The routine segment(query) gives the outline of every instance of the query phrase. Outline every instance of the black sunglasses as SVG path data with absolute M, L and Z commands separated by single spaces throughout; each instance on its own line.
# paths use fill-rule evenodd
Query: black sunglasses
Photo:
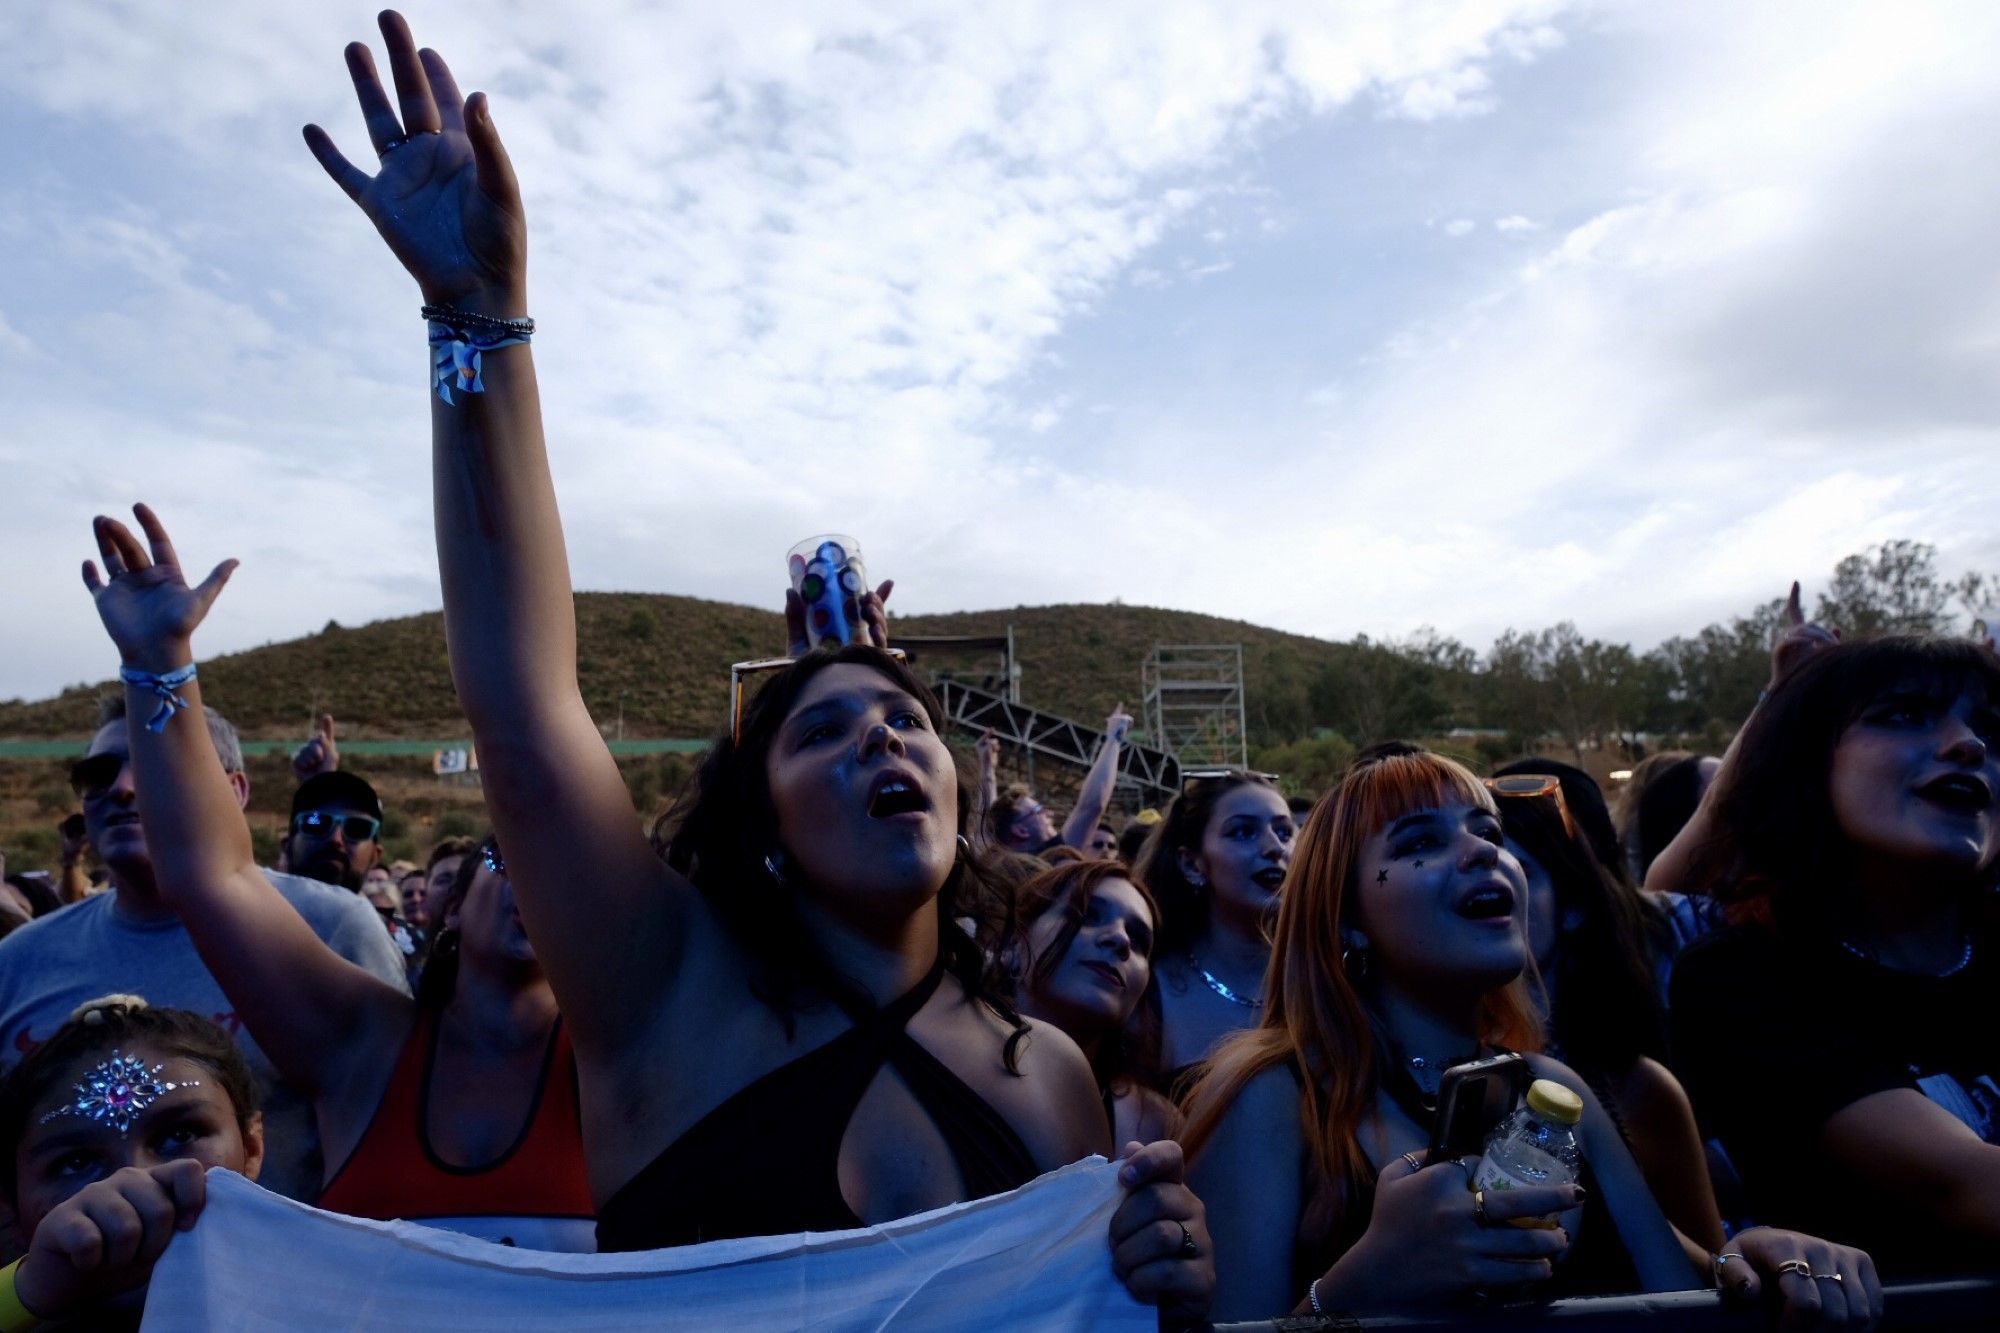
M 116 782 L 129 757 L 112 751 L 87 757 L 73 764 L 70 771 L 69 780 L 72 789 L 80 799 L 88 801 L 102 798 Z
M 381 820 L 364 814 L 314 810 L 301 812 L 293 817 L 291 826 L 294 833 L 302 834 L 314 840 L 328 840 L 337 829 L 349 844 L 375 840 L 381 826 Z

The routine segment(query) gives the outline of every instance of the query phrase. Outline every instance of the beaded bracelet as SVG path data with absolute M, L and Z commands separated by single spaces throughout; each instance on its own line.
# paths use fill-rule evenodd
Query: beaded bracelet
M 465 393 L 484 393 L 481 363 L 484 352 L 527 343 L 536 329 L 532 318 L 501 318 L 458 310 L 451 307 L 425 304 L 419 312 L 429 323 L 429 342 L 433 349 L 433 385 L 440 399 L 448 405 L 454 405 L 453 388 Z

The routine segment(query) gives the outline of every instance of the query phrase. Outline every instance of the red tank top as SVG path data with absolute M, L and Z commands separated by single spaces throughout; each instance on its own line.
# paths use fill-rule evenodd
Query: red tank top
M 559 1018 L 551 1035 L 527 1121 L 515 1143 L 494 1162 L 474 1169 L 447 1165 L 432 1151 L 427 1132 L 428 1095 L 437 1040 L 437 1013 L 425 1010 L 409 1034 L 376 1112 L 356 1147 L 324 1190 L 317 1206 L 324 1210 L 370 1219 L 406 1219 L 529 1249 L 587 1252 L 594 1249 L 594 1213 L 582 1148 L 573 1047 Z

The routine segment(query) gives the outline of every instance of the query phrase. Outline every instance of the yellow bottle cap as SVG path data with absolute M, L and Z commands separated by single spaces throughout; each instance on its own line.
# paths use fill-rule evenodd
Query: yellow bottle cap
M 1570 1126 L 1580 1123 L 1583 1112 L 1583 1104 L 1578 1094 L 1562 1084 L 1546 1079 L 1533 1081 L 1525 1097 L 1531 1110 L 1546 1119 Z

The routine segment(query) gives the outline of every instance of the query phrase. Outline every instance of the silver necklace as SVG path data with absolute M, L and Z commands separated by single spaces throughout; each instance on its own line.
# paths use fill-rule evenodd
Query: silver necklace
M 1971 963 L 1974 950 L 1972 937 L 1968 934 L 1959 960 L 1941 972 L 1917 974 L 1941 979 L 1953 976 L 1963 971 Z M 1873 951 L 1866 950 L 1842 938 L 1840 942 L 1842 948 L 1853 956 L 1876 965 L 1886 967 Z
M 1238 1005 L 1251 1008 L 1260 1008 L 1263 1003 L 1262 998 L 1248 998 L 1239 994 L 1225 983 L 1203 967 L 1190 949 L 1185 955 L 1185 961 L 1195 971 L 1206 986 L 1223 999 Z

